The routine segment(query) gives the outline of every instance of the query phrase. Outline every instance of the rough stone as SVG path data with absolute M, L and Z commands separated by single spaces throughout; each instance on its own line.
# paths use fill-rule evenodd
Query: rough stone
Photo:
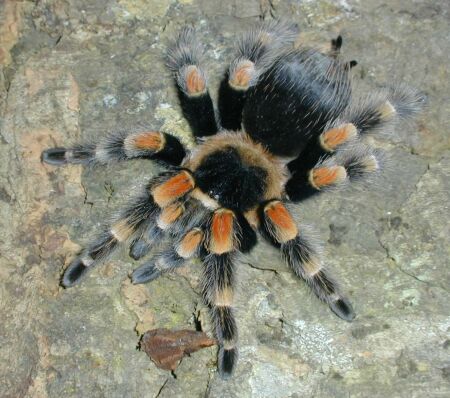
M 126 0 L 47 0 L 38 2 L 6 0 L 0 3 L 0 247 L 0 397 L 369 397 L 445 397 L 450 395 L 449 372 L 449 251 L 450 144 L 448 130 L 450 80 L 449 71 L 450 57 L 449 2 L 444 0 L 394 1 L 318 0 L 314 1 Z M 134 161 L 105 168 L 83 169 L 77 166 L 56 169 L 39 163 L 42 148 L 101 136 L 112 130 L 161 129 L 176 134 L 189 146 L 193 141 L 179 108 L 162 56 L 166 45 L 183 24 L 195 25 L 206 50 L 206 61 L 213 94 L 231 54 L 236 35 L 261 18 L 289 18 L 299 23 L 303 39 L 322 45 L 340 33 L 344 36 L 343 57 L 358 60 L 355 79 L 372 87 L 397 79 L 422 89 L 428 96 L 428 107 L 417 126 L 400 125 L 387 139 L 374 142 L 388 152 L 386 172 L 373 186 L 321 197 L 292 208 L 299 221 L 312 225 L 325 244 L 326 264 L 337 274 L 358 315 L 351 325 L 336 318 L 286 269 L 276 250 L 263 243 L 240 263 L 237 311 L 240 336 L 240 360 L 235 377 L 223 382 L 215 371 L 215 348 L 204 349 L 182 360 L 174 375 L 159 369 L 136 347 L 141 333 L 151 328 L 195 329 L 199 322 L 206 331 L 212 330 L 199 291 L 200 266 L 198 262 L 144 286 L 131 286 L 128 276 L 137 265 L 124 251 L 91 273 L 82 285 L 64 291 L 58 284 L 62 271 L 78 250 L 131 194 L 161 168 L 153 163 Z

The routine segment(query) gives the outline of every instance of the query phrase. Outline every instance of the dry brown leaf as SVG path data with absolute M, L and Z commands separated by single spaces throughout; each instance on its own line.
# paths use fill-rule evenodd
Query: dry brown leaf
M 203 348 L 216 344 L 216 340 L 210 338 L 203 332 L 187 330 L 154 329 L 146 332 L 143 336 L 140 345 L 141 349 L 147 353 L 147 354 L 158 367 L 167 370 L 175 370 L 181 360 L 184 356 Z

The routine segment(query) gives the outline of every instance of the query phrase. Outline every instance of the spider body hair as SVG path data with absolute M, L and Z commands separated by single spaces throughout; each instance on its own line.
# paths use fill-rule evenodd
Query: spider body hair
M 200 191 L 207 194 L 208 198 L 212 198 L 216 203 L 215 207 L 226 207 L 241 212 L 245 212 L 255 207 L 263 200 L 281 195 L 283 183 L 286 179 L 286 172 L 282 164 L 274 159 L 264 147 L 255 143 L 246 135 L 242 133 L 221 132 L 221 134 L 207 139 L 198 149 L 193 151 L 191 158 L 183 164 L 192 171 L 198 187 Z
M 257 83 L 260 76 L 271 66 L 278 55 L 284 48 L 288 48 L 293 45 L 299 32 L 298 27 L 294 24 L 283 23 L 279 21 L 267 21 L 243 34 L 238 41 L 235 58 L 231 63 L 224 76 L 220 84 L 218 106 L 221 126 L 225 129 L 237 131 L 241 130 L 241 122 L 242 110 L 246 101 L 249 89 Z
M 104 137 L 96 143 L 87 142 L 81 144 L 77 144 L 69 148 L 52 148 L 42 153 L 42 160 L 47 163 L 54 165 L 74 164 L 95 165 L 103 165 L 119 161 L 123 161 L 135 158 L 150 159 L 161 162 L 165 164 L 172 164 L 179 165 L 186 156 L 186 152 L 183 146 L 177 138 L 169 134 L 155 131 L 151 131 L 135 133 L 127 133 L 123 131 L 119 131 Z
M 166 65 L 173 74 L 176 83 L 176 87 L 181 107 L 195 137 L 215 135 L 218 129 L 218 126 L 211 98 L 207 88 L 207 76 L 201 65 L 201 58 L 202 52 L 201 47 L 195 38 L 195 33 L 192 27 L 185 27 L 180 33 L 175 41 L 169 48 L 166 58 Z
M 273 155 L 285 157 L 294 157 L 299 155 L 310 138 L 320 135 L 328 121 L 337 117 L 346 107 L 350 99 L 351 91 L 348 71 L 344 64 L 314 50 L 308 49 L 301 49 L 282 54 L 269 70 L 262 75 L 259 82 L 249 90 L 243 112 L 243 127 L 252 139 L 265 145 Z
M 201 283 L 203 297 L 209 307 L 218 343 L 218 370 L 223 378 L 229 378 L 236 366 L 238 333 L 233 307 L 239 254 L 251 251 L 256 244 L 258 234 L 279 250 L 285 262 L 338 317 L 350 322 L 355 316 L 352 306 L 323 262 L 320 247 L 314 241 L 303 224 L 296 222 L 285 205 L 289 202 L 300 202 L 312 196 L 334 191 L 358 181 L 368 181 L 383 169 L 383 156 L 363 140 L 368 134 L 381 135 L 400 120 L 413 118 L 425 104 L 425 96 L 403 85 L 392 85 L 368 94 L 360 94 L 351 79 L 351 70 L 357 61 L 344 62 L 340 60 L 341 37 L 332 40 L 330 51 L 323 53 L 306 47 L 292 48 L 298 31 L 295 25 L 276 21 L 259 25 L 244 35 L 238 42 L 236 54 L 220 83 L 217 117 L 209 92 L 206 72 L 201 63 L 202 51 L 191 28 L 184 28 L 168 51 L 167 64 L 172 73 L 182 111 L 198 144 L 189 152 L 176 137 L 164 132 L 153 131 L 113 133 L 93 143 L 78 144 L 68 148 L 51 148 L 43 152 L 42 161 L 54 165 L 73 163 L 100 164 L 137 158 L 151 159 L 165 164 L 169 170 L 155 177 L 143 188 L 142 193 L 106 227 L 102 233 L 75 258 L 65 271 L 61 282 L 66 288 L 75 285 L 94 267 L 106 259 L 122 244 L 131 242 L 130 256 L 135 259 L 144 258 L 153 248 L 158 251 L 131 274 L 132 283 L 145 283 L 186 264 L 193 258 L 199 258 L 203 265 Z

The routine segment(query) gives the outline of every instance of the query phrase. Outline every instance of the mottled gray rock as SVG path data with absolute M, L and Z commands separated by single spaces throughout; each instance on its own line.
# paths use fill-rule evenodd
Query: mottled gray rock
M 446 397 L 450 395 L 449 241 L 450 151 L 448 128 L 450 80 L 448 71 L 450 49 L 449 2 L 442 0 L 370 2 L 320 0 L 316 1 L 122 0 L 49 0 L 37 2 L 6 0 L 0 4 L 0 168 L 0 397 L 365 397 Z M 321 44 L 340 33 L 344 35 L 344 56 L 359 61 L 355 78 L 372 87 L 397 78 L 425 91 L 430 103 L 418 126 L 399 126 L 395 133 L 375 143 L 388 151 L 386 174 L 369 190 L 362 188 L 308 201 L 293 210 L 300 222 L 311 224 L 325 244 L 326 263 L 338 276 L 359 314 L 351 325 L 338 319 L 287 270 L 275 249 L 263 243 L 240 263 L 237 309 L 240 338 L 240 361 L 235 377 L 225 382 L 216 377 L 214 348 L 202 350 L 182 360 L 175 377 L 157 367 L 136 347 L 141 333 L 151 328 L 194 328 L 199 319 L 205 331 L 211 329 L 199 293 L 199 262 L 144 286 L 132 286 L 127 276 L 138 265 L 122 252 L 91 273 L 81 286 L 63 291 L 58 285 L 61 272 L 81 246 L 136 189 L 161 169 L 150 162 L 133 162 L 102 168 L 84 170 L 76 166 L 57 169 L 40 164 L 42 148 L 95 137 L 117 129 L 159 128 L 178 135 L 187 145 L 192 143 L 186 122 L 181 118 L 175 94 L 161 56 L 169 39 L 185 24 L 195 24 L 207 51 L 206 59 L 213 93 L 231 55 L 235 36 L 260 17 L 284 17 L 298 21 L 305 40 Z

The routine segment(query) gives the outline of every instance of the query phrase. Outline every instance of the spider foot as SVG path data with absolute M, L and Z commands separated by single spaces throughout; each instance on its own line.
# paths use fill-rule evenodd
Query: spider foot
M 53 165 L 57 165 L 57 166 L 66 164 L 67 163 L 66 154 L 66 148 L 60 147 L 55 147 L 57 148 L 53 148 L 47 149 L 42 152 L 41 159 L 42 162 Z
M 137 239 L 131 244 L 129 253 L 130 257 L 137 261 L 149 253 L 151 249 L 152 245 L 146 240 L 142 239 Z
M 157 278 L 162 274 L 161 270 L 157 268 L 155 263 L 151 261 L 151 262 L 146 263 L 134 270 L 131 276 L 131 280 L 133 284 L 140 284 L 148 282 L 153 280 Z
M 66 288 L 74 285 L 86 274 L 88 270 L 88 266 L 86 266 L 81 258 L 78 258 L 73 261 L 65 271 L 61 281 L 61 285 Z
M 347 321 L 352 322 L 356 315 L 353 309 L 351 303 L 345 298 L 341 297 L 335 301 L 330 302 L 329 305 L 330 309 L 340 318 Z
M 234 371 L 238 358 L 238 352 L 236 348 L 227 349 L 220 346 L 218 354 L 218 370 L 220 375 L 222 379 L 229 379 L 232 375 Z

